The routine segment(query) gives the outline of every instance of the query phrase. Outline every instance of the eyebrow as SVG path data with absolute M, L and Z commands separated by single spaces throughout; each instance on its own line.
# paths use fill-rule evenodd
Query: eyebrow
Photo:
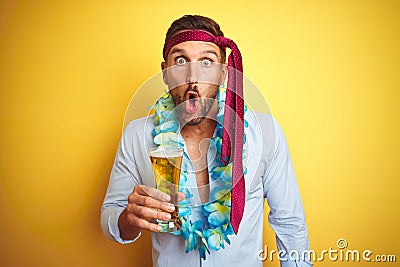
M 173 48 L 170 53 L 171 55 L 175 53 L 183 53 L 186 51 L 183 49 L 177 48 Z M 218 54 L 216 54 L 218 53 L 212 50 L 204 50 L 206 51 L 202 51 L 201 54 L 209 54 L 209 53 L 213 54 L 218 58 L 219 58 Z
M 213 54 L 218 58 L 220 57 L 218 55 L 215 51 L 211 50 L 205 50 L 207 51 L 203 51 L 202 54 L 206 54 L 210 53 Z
M 170 53 L 171 55 L 175 53 L 181 53 L 186 52 L 182 49 L 181 49 L 176 48 L 172 49 Z

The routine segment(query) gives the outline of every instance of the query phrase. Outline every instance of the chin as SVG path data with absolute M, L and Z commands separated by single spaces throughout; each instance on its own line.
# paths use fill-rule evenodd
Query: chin
M 195 126 L 201 123 L 205 118 L 205 116 L 203 116 L 200 114 L 182 114 L 181 118 L 180 118 L 182 126 L 183 127 L 187 125 L 190 126 Z
M 191 126 L 195 126 L 201 123 L 205 118 L 203 117 L 197 117 L 193 119 L 192 119 L 187 122 L 186 121 L 186 125 Z

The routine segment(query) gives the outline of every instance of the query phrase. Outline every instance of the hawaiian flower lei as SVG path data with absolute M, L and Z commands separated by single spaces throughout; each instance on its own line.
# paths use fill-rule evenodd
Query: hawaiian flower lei
M 221 86 L 218 95 L 218 114 L 216 115 L 217 123 L 216 135 L 210 141 L 210 146 L 214 146 L 216 153 L 216 166 L 210 170 L 210 184 L 215 182 L 216 186 L 210 191 L 210 202 L 202 204 L 201 208 L 207 220 L 197 220 L 193 222 L 188 218 L 192 214 L 190 198 L 193 196 L 186 185 L 187 181 L 188 168 L 186 160 L 182 160 L 179 191 L 185 193 L 186 197 L 183 201 L 179 202 L 179 214 L 182 226 L 180 230 L 172 233 L 181 236 L 185 239 L 185 253 L 198 248 L 202 260 L 206 258 L 206 251 L 210 253 L 209 249 L 218 250 L 224 247 L 224 242 L 231 244 L 228 235 L 234 234 L 233 229 L 230 223 L 231 198 L 232 180 L 232 162 L 225 166 L 220 160 L 222 141 L 222 130 L 226 90 L 225 86 Z M 179 124 L 174 111 L 175 105 L 170 94 L 167 92 L 156 101 L 154 106 L 155 110 L 155 115 L 154 119 L 155 127 L 152 132 L 154 136 L 154 142 L 159 146 L 176 146 L 183 147 L 185 146 L 183 138 L 179 135 Z M 247 129 L 248 125 L 246 120 L 244 124 Z M 246 134 L 244 137 L 244 143 L 246 143 Z M 244 175 L 247 171 L 244 166 Z M 244 153 L 243 149 L 243 159 L 245 159 Z M 245 112 L 248 110 L 245 105 Z

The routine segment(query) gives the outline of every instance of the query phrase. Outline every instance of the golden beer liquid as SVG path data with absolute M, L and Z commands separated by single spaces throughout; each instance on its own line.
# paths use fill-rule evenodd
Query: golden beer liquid
M 175 156 L 179 153 L 160 152 L 155 155 L 150 155 L 154 176 L 156 187 L 159 190 L 170 195 L 172 200 L 169 202 L 175 205 L 175 210 L 172 212 L 170 212 L 171 216 L 171 220 L 174 224 L 177 230 L 181 229 L 181 225 L 178 214 L 178 198 L 177 194 L 179 189 L 180 173 L 181 164 L 182 160 L 182 155 Z M 167 223 L 169 222 L 157 221 L 160 223 Z

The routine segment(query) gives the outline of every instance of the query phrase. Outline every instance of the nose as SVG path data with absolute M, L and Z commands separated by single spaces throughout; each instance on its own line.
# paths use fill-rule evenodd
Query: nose
M 199 82 L 199 63 L 197 62 L 189 62 L 191 63 L 187 63 L 186 70 L 186 83 L 195 83 Z

